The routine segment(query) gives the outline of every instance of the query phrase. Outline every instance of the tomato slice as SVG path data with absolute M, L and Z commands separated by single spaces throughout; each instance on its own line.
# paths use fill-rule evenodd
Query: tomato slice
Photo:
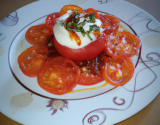
M 106 81 L 107 82 L 112 85 L 115 86 L 121 86 L 127 83 L 132 77 L 134 73 L 135 67 L 134 69 L 134 64 L 132 62 L 128 57 L 119 58 L 107 57 L 105 56 L 103 57 L 104 61 L 104 67 L 102 69 L 103 77 Z
M 49 30 L 53 31 L 53 28 L 56 23 L 57 19 L 61 16 L 60 15 L 59 13 L 55 13 L 48 15 L 46 19 L 46 24 Z
M 37 75 L 41 70 L 46 60 L 48 55 L 48 51 L 47 48 L 46 48 L 42 46 L 33 46 L 29 48 L 20 54 L 17 61 L 18 61 L 19 67 L 24 74 L 29 77 L 33 77 L 37 76 Z
M 86 72 L 82 73 L 80 75 L 79 82 L 78 80 L 77 84 L 85 86 L 95 85 L 96 84 L 103 81 L 104 80 L 102 76 L 98 76 L 91 74 L 90 74 Z
M 60 11 L 60 16 L 61 16 L 67 13 L 68 10 L 77 11 L 75 12 L 82 13 L 83 11 L 84 10 L 80 7 L 75 5 L 66 5 L 62 7 Z
M 30 27 L 27 31 L 25 35 L 25 37 L 28 43 L 32 44 L 33 45 L 45 45 L 45 42 L 47 38 L 48 37 L 54 33 L 52 32 L 47 28 L 46 24 L 40 24 L 42 25 L 38 25 Z
M 48 50 L 48 58 L 51 58 L 56 56 L 60 56 L 60 55 L 57 51 L 55 47 L 53 42 L 54 36 L 55 35 L 52 35 L 48 37 L 46 41 L 45 45 Z
M 122 31 L 124 32 L 116 32 L 109 34 L 111 35 L 106 35 L 106 46 L 105 48 L 107 55 L 117 58 L 120 58 L 125 55 L 125 56 L 130 57 L 134 56 L 137 52 L 139 48 L 140 44 L 140 41 L 138 37 L 128 32 Z
M 109 33 L 118 31 L 120 24 L 120 22 L 118 18 L 114 16 L 110 15 L 104 15 L 100 14 L 100 18 L 102 23 L 103 23 L 103 28 L 107 29 L 107 33 L 108 31 Z
M 62 45 L 58 43 L 58 42 L 55 37 L 54 41 L 54 44 L 56 49 L 59 53 L 60 54 L 65 57 L 72 60 L 79 61 L 94 59 L 97 56 L 104 50 L 105 44 L 105 34 L 102 33 L 100 37 L 96 40 L 92 42 L 86 46 L 82 48 L 78 49 L 73 49 Z
M 86 86 L 91 85 L 97 84 L 98 83 L 104 80 L 102 76 L 101 67 L 103 65 L 101 59 L 101 55 L 100 55 L 95 58 L 91 60 L 82 61 L 78 62 L 76 62 L 77 64 L 80 68 L 80 77 L 77 83 L 77 84 Z
M 39 86 L 46 91 L 53 94 L 60 95 L 67 93 L 73 89 L 75 87 L 80 75 L 80 71 L 77 65 L 72 61 L 61 56 L 56 56 L 58 57 L 51 58 L 45 65 L 42 70 L 38 75 L 37 78 Z
M 89 15 L 93 13 L 95 13 L 95 18 L 100 19 L 100 15 L 97 10 L 93 9 L 94 8 L 90 8 L 88 9 L 83 13 L 87 13 L 85 14 Z

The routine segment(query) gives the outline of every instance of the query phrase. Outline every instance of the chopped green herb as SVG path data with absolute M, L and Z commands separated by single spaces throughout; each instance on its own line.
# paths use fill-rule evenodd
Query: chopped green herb
M 115 46 L 117 46 L 119 44 L 115 43 L 111 43 Z
M 93 29 L 93 25 L 90 25 L 89 28 L 90 28 L 89 31 L 90 33 Z
M 74 23 L 73 21 L 73 25 L 76 30 L 77 27 L 77 23 Z
M 93 40 L 89 34 L 89 32 L 86 33 L 89 39 L 92 40 Z
M 92 39 L 89 33 L 92 31 L 99 32 L 100 30 L 100 28 L 98 26 L 94 25 L 90 25 L 89 27 L 89 31 L 84 31 L 84 30 L 83 26 L 87 23 L 85 22 L 94 23 L 95 23 L 95 13 L 92 13 L 86 16 L 83 17 L 85 18 L 83 22 L 79 22 L 81 17 L 80 18 L 80 13 L 77 13 L 75 10 L 72 15 L 68 18 L 66 23 L 65 24 L 63 20 L 58 20 L 57 22 L 63 26 L 64 24 L 64 27 L 68 30 L 75 32 L 81 32 L 81 33 L 84 38 L 86 34 L 91 41 Z
M 87 22 L 94 23 L 95 23 L 95 13 L 91 13 L 90 15 L 85 16 Z
M 86 33 L 85 32 L 81 32 L 81 33 L 84 38 Z
M 89 28 L 90 26 L 89 32 L 93 31 L 98 32 L 100 31 L 100 28 L 98 26 L 94 25 L 90 25 Z
M 115 47 L 116 46 L 119 44 L 115 43 Z
M 79 25 L 81 26 L 83 26 L 87 23 L 83 22 L 80 22 Z
M 67 28 L 66 29 L 73 31 L 73 30 L 69 28 L 70 26 L 68 22 L 63 25 Z
M 83 37 L 85 37 L 86 32 L 85 34 L 83 27 L 81 27 L 80 30 Z
M 80 13 L 78 13 L 75 11 L 74 10 L 74 15 L 72 21 L 76 23 L 78 23 L 80 19 L 79 17 Z

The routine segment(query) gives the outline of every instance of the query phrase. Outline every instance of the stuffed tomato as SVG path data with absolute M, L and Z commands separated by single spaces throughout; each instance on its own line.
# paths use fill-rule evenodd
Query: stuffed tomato
M 81 61 L 86 60 L 93 59 L 99 55 L 104 49 L 105 45 L 105 33 L 107 32 L 103 32 L 106 30 L 105 25 L 106 27 L 106 22 L 102 21 L 102 15 L 101 15 L 95 10 L 91 8 L 87 9 L 86 11 L 82 11 L 79 7 L 72 5 L 67 5 L 61 9 L 60 13 L 61 16 L 57 19 L 57 23 L 54 26 L 53 31 L 55 36 L 54 40 L 54 44 L 57 51 L 63 56 L 69 59 L 77 61 Z M 119 24 L 115 24 L 118 26 L 119 28 Z

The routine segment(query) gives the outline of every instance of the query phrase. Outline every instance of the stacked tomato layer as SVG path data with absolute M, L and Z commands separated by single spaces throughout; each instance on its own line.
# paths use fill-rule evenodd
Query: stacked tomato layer
M 21 70 L 26 76 L 33 77 L 37 76 L 37 80 L 40 87 L 49 92 L 53 94 L 60 95 L 67 93 L 73 89 L 77 84 L 87 86 L 96 84 L 104 80 L 110 84 L 116 86 L 121 86 L 127 83 L 132 77 L 134 73 L 134 66 L 130 58 L 136 54 L 139 48 L 140 44 L 140 40 L 134 35 L 128 32 L 122 32 L 118 31 L 120 22 L 116 17 L 109 15 L 104 15 L 100 14 L 95 10 L 91 8 L 85 11 L 81 8 L 77 6 L 73 5 L 66 5 L 61 9 L 59 13 L 54 13 L 47 16 L 46 20 L 46 24 L 34 26 L 28 29 L 25 36 L 27 41 L 33 46 L 22 52 L 18 59 L 18 63 Z M 58 43 L 53 34 L 53 28 L 58 18 L 66 13 L 69 10 L 75 11 L 78 13 L 85 13 L 89 14 L 93 13 L 97 19 L 100 19 L 103 24 L 104 31 L 99 38 L 83 48 L 77 49 L 73 49 L 62 45 Z

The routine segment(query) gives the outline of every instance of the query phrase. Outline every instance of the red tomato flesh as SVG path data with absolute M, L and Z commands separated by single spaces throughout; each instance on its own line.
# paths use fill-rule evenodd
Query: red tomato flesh
M 56 22 L 57 20 L 60 16 L 60 14 L 58 13 L 54 13 L 49 15 L 48 15 L 46 19 L 46 24 L 49 30 L 52 31 L 53 31 L 53 29 L 54 25 L 58 22 Z
M 138 37 L 128 32 L 122 31 L 124 32 L 115 32 L 109 35 L 106 35 L 106 46 L 105 48 L 107 55 L 117 58 L 120 58 L 124 56 L 124 55 L 128 57 L 130 57 L 134 56 L 137 52 L 139 48 L 140 44 L 140 41 Z
M 92 42 L 86 46 L 82 48 L 78 49 L 73 49 L 62 45 L 57 42 L 59 41 L 57 41 L 55 37 L 54 39 L 54 44 L 57 51 L 63 56 L 67 58 L 72 60 L 79 61 L 94 59 L 97 56 L 104 50 L 105 44 L 105 34 L 102 33 L 100 37 L 96 40 Z
M 100 14 L 100 18 L 102 23 L 103 23 L 103 28 L 106 28 L 106 30 L 109 34 L 110 33 L 118 31 L 120 24 L 120 22 L 118 18 L 114 16 L 110 15 L 104 15 Z
M 40 46 L 33 46 L 29 48 L 20 54 L 20 57 L 19 55 L 17 62 L 18 60 L 19 67 L 24 74 L 29 77 L 33 77 L 37 76 L 37 75 L 41 70 L 47 58 L 48 54 L 48 52 L 47 48 Z
M 60 55 L 55 48 L 53 41 L 54 37 L 54 35 L 52 35 L 48 37 L 46 41 L 45 45 L 48 50 L 48 58 L 52 58 L 56 56 L 60 56 Z
M 74 5 L 66 5 L 62 7 L 60 11 L 60 16 L 61 16 L 67 13 L 68 10 L 76 11 L 78 13 L 82 13 L 83 11 L 83 9 L 78 6 Z
M 114 86 L 121 86 L 127 83 L 132 77 L 134 73 L 134 65 L 131 60 L 127 57 L 119 58 L 108 57 L 104 56 L 103 59 L 104 57 L 104 67 L 102 67 L 103 79 L 104 77 L 105 81 Z
M 45 44 L 47 37 L 48 37 L 54 33 L 52 32 L 47 28 L 46 24 L 40 24 L 42 25 L 38 25 L 30 27 L 27 31 L 25 35 L 25 37 L 28 43 L 30 43 L 32 45 L 45 45 Z
M 102 63 L 101 59 L 101 55 L 100 55 L 95 58 L 91 60 L 87 60 L 78 62 L 75 63 L 80 67 L 80 77 L 77 83 L 77 84 L 86 86 L 91 85 L 97 84 L 98 83 L 104 80 L 102 76 L 101 67 L 103 63 Z
M 38 74 L 37 79 L 38 83 L 40 87 L 48 92 L 53 94 L 60 95 L 67 93 L 72 90 L 75 86 L 78 80 L 80 75 L 80 71 L 77 65 L 72 61 L 61 56 L 56 56 L 58 57 L 51 58 L 44 66 L 41 72 Z
M 100 15 L 97 10 L 93 9 L 94 8 L 91 8 L 87 9 L 84 13 L 84 14 L 89 15 L 93 13 L 95 13 L 95 18 L 100 19 Z

